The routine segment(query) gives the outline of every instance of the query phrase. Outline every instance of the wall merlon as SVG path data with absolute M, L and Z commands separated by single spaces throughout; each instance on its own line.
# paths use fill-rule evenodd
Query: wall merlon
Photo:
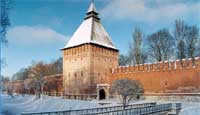
M 153 63 L 152 66 L 152 71 L 156 71 L 157 70 L 157 66 L 156 65 L 157 63 Z
M 149 69 L 149 64 L 144 64 L 144 71 L 148 71 Z
M 170 70 L 174 70 L 175 68 L 175 61 L 170 61 Z
M 195 60 L 195 64 L 196 66 L 200 66 L 200 57 L 196 57 Z
M 139 66 L 139 71 L 144 71 L 144 66 L 145 65 L 141 64 Z
M 169 63 L 170 62 L 166 61 L 164 63 L 164 70 L 168 70 L 169 68 Z
M 185 59 L 183 59 L 182 62 L 182 68 L 187 68 L 188 66 L 187 60 Z
M 181 69 L 181 64 L 180 60 L 176 60 L 175 63 L 175 69 Z
M 193 66 L 192 61 L 192 59 L 188 58 L 190 59 L 182 59 L 182 64 L 181 66 L 181 61 L 179 60 L 173 60 L 161 62 L 149 63 L 141 64 L 132 66 L 128 65 L 130 66 L 119 66 L 114 68 L 113 72 L 116 73 L 131 73 L 136 72 L 134 73 L 141 72 L 145 72 L 162 71 L 171 71 L 180 69 L 189 68 L 199 67 L 200 65 L 200 58 L 198 57 L 196 57 L 195 60 L 195 66 Z

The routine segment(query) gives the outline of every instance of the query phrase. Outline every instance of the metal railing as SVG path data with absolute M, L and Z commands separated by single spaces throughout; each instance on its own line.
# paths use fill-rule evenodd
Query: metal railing
M 39 113 L 33 112 L 24 112 L 20 114 L 22 115 L 75 115 L 86 114 L 91 113 L 104 112 L 115 111 L 119 110 L 123 110 L 123 106 L 112 106 L 110 107 L 103 107 L 95 108 L 87 109 L 71 110 L 62 111 L 46 112 L 37 112 Z M 156 102 L 151 102 L 153 103 L 148 103 L 134 104 L 128 105 L 127 104 L 126 109 L 137 108 L 146 107 L 155 106 L 156 104 Z
M 180 103 L 173 103 L 175 104 L 171 104 L 175 106 L 172 108 L 177 109 L 182 109 L 182 104 Z
M 156 113 L 162 112 L 166 112 L 171 110 L 172 108 L 172 104 L 160 104 L 162 105 L 158 105 L 147 107 L 135 108 L 131 108 L 123 110 L 119 110 L 104 112 L 89 113 L 85 114 L 78 114 L 81 115 L 144 115 Z
M 173 105 L 177 108 L 181 108 L 181 103 L 175 103 L 175 105 L 171 103 L 167 104 L 161 104 L 157 105 L 156 103 L 145 103 L 141 104 L 135 104 L 126 106 L 125 110 L 123 107 L 124 106 L 117 106 L 107 107 L 95 108 L 87 109 L 73 110 L 61 111 L 47 112 L 33 113 L 25 112 L 20 114 L 23 115 L 111 115 L 109 114 L 116 115 L 142 115 L 156 113 L 160 112 L 164 112 L 169 111 L 173 109 L 172 105 Z

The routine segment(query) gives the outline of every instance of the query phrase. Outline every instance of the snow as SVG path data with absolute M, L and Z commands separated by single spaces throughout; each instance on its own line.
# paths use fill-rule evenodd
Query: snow
M 149 98 L 147 99 L 154 101 L 156 100 L 157 102 L 164 103 L 180 103 L 182 104 L 182 108 L 179 115 L 200 115 L 200 97 L 198 96 L 180 96 L 182 97 L 174 96 L 161 96 L 163 97 L 157 96 L 148 96 Z
M 92 12 L 92 11 L 96 12 L 96 8 L 94 2 L 91 2 L 90 6 L 87 13 Z
M 91 43 L 103 46 L 114 49 L 118 49 L 115 47 L 108 34 L 101 23 L 101 22 L 96 19 L 95 19 L 92 17 L 89 18 L 85 19 L 80 26 L 75 32 L 71 38 L 68 42 L 67 44 L 63 49 L 69 48 L 88 43 Z M 94 5 L 94 3 L 91 3 L 89 10 L 95 10 L 96 12 L 96 9 Z
M 184 102 L 185 103 L 182 103 L 183 108 L 180 113 L 180 115 L 200 115 L 200 102 L 193 102 L 189 103 L 188 101 L 188 103 Z
M 32 95 L 30 96 L 27 95 L 23 97 L 24 96 L 19 95 L 12 98 L 9 96 L 4 95 L 3 97 L 4 101 L 3 110 L 5 112 L 9 112 L 6 114 L 13 115 L 19 114 L 22 112 L 43 112 L 54 111 L 58 111 L 74 109 L 83 109 L 90 108 L 99 107 L 101 106 L 97 103 L 93 101 L 87 101 L 75 100 L 63 99 L 59 97 L 45 97 L 41 100 L 42 99 L 35 99 L 35 96 Z

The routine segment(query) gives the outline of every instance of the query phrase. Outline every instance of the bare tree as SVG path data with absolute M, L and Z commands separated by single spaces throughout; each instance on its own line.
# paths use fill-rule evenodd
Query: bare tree
M 200 36 L 197 43 L 196 44 L 197 48 L 196 52 L 197 50 L 197 56 L 199 56 L 200 58 Z
M 8 85 L 7 86 L 7 94 L 13 98 L 14 98 L 13 91 L 14 87 L 13 89 L 13 84 L 12 83 Z
M 33 68 L 31 69 L 30 76 L 34 77 L 33 78 L 33 81 L 32 86 L 34 89 L 35 93 L 38 98 L 41 98 L 43 93 L 44 86 L 46 83 L 46 79 L 45 81 L 44 76 L 46 76 L 46 74 L 44 74 L 49 72 L 47 72 L 48 70 L 44 63 L 43 62 L 39 62 L 39 63 L 34 64 Z
M 148 57 L 144 54 L 146 54 L 142 49 L 142 42 L 144 37 L 140 29 L 136 27 L 134 30 L 133 35 L 133 41 L 134 42 L 130 43 L 129 48 L 129 52 L 130 60 L 132 64 L 139 64 L 144 63 L 147 58 Z
M 198 46 L 196 46 L 196 43 L 198 43 L 199 35 L 199 29 L 195 26 L 188 26 L 187 29 L 186 33 L 187 33 L 186 37 L 187 36 L 185 40 L 186 40 L 186 44 L 188 57 L 193 59 L 194 62 L 194 57 L 197 56 L 198 52 L 197 49 L 198 51 Z
M 47 75 L 61 74 L 62 72 L 62 58 L 58 58 L 58 59 L 47 64 L 45 63 L 44 65 L 46 69 L 45 70 L 44 72 L 43 70 L 43 74 L 49 76 Z M 33 62 L 34 64 L 25 68 L 23 68 L 21 69 L 12 76 L 12 80 L 23 80 L 28 79 L 29 74 L 32 69 L 37 64 L 35 63 L 41 63 L 39 62 Z
M 200 38 L 199 34 L 199 30 L 197 26 L 189 26 L 182 20 L 176 20 L 175 23 L 175 32 L 174 32 L 177 44 L 177 49 L 178 49 L 177 53 L 177 57 L 181 60 L 181 66 L 182 64 L 182 59 L 185 58 L 192 58 L 194 64 L 194 57 L 199 55 L 199 43 L 198 43 Z
M 185 21 L 180 20 L 176 20 L 175 23 L 175 29 L 174 36 L 176 40 L 177 47 L 178 51 L 177 49 L 177 56 L 179 60 L 180 58 L 182 64 L 182 60 L 182 59 L 186 58 L 187 53 L 185 41 L 187 34 L 187 25 L 183 22 Z
M 54 82 L 53 80 L 49 80 L 46 84 L 47 91 L 49 92 L 56 91 L 57 94 L 58 91 L 58 87 L 59 85 L 56 79 Z M 50 95 L 51 95 L 51 94 L 50 93 Z
M 25 96 L 25 94 L 29 93 L 29 88 L 28 90 L 29 85 L 28 87 L 27 84 L 25 81 L 25 79 L 21 84 L 20 88 L 21 88 L 20 94 L 21 92 L 22 96 Z
M 162 29 L 157 32 L 152 34 L 153 35 L 148 36 L 149 48 L 150 55 L 155 59 L 160 62 L 160 61 L 169 60 L 171 56 L 173 53 L 173 47 L 174 45 L 173 38 L 170 34 L 167 29 Z
M 136 96 L 139 96 L 144 93 L 144 90 L 142 85 L 139 81 L 135 80 L 132 80 L 127 78 L 123 78 L 118 80 L 117 80 L 113 82 L 111 89 L 112 92 L 117 94 L 118 95 L 119 95 L 123 105 L 123 106 L 125 110 L 126 105 Z
M 23 68 L 21 69 L 12 76 L 12 80 L 24 80 L 28 78 L 28 74 L 30 73 L 31 69 L 31 67 L 26 67 L 28 68 Z
M 2 89 L 3 93 L 4 92 L 7 90 L 6 87 L 9 83 L 10 81 L 9 77 L 8 76 L 4 77 L 6 76 L 2 76 L 2 79 L 0 83 L 2 85 L 0 85 Z
M 30 94 L 31 92 L 31 86 L 32 88 L 31 83 L 32 82 L 24 80 L 24 88 L 27 94 Z
M 119 65 L 122 66 L 130 65 L 130 60 L 129 56 L 123 55 L 121 54 L 119 57 Z
M 3 43 L 7 42 L 6 37 L 7 30 L 8 26 L 10 26 L 9 12 L 11 8 L 12 0 L 1 0 L 0 3 L 0 23 L 1 27 L 0 25 L 1 29 L 0 31 L 1 35 L 1 42 L 5 42 Z
M 119 56 L 119 65 L 122 66 L 130 65 L 130 60 L 129 56 L 128 56 L 121 54 Z

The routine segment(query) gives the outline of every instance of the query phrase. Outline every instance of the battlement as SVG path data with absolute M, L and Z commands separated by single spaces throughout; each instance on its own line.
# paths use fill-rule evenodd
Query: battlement
M 131 73 L 144 72 L 161 71 L 170 71 L 182 69 L 191 68 L 195 68 L 200 67 L 200 57 L 196 57 L 193 61 L 190 57 L 190 59 L 182 59 L 182 63 L 181 65 L 181 60 L 177 60 L 173 61 L 175 60 L 161 62 L 149 63 L 131 66 L 120 66 L 113 68 L 112 67 L 111 73 Z

